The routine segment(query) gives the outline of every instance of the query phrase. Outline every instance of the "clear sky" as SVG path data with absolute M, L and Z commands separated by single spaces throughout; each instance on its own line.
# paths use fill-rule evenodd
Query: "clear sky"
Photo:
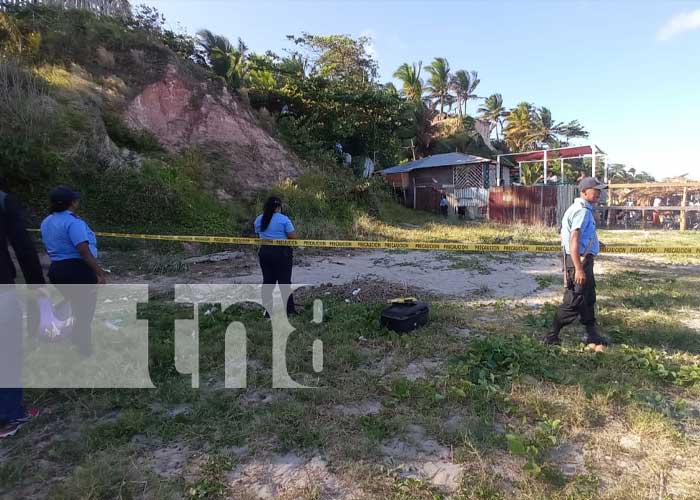
M 524 100 L 551 109 L 555 121 L 579 120 L 591 134 L 589 139 L 610 155 L 610 162 L 621 162 L 660 177 L 687 173 L 700 180 L 700 38 L 700 1 L 624 0 L 579 2 L 567 1 L 409 1 L 387 0 L 362 1 L 180 0 L 140 0 L 161 10 L 171 28 L 183 27 L 189 34 L 206 27 L 233 40 L 240 36 L 253 51 L 262 53 L 268 49 L 280 53 L 291 45 L 284 36 L 298 33 L 364 35 L 373 38 L 372 50 L 380 66 L 381 82 L 387 82 L 400 63 L 422 61 L 426 65 L 436 56 L 447 57 L 452 69 L 477 70 L 481 81 L 477 95 L 501 93 L 508 108 Z M 469 111 L 474 114 L 478 105 L 471 101 Z

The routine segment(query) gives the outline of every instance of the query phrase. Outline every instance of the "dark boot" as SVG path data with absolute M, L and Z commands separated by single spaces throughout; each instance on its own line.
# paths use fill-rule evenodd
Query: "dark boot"
M 559 336 L 559 333 L 551 332 L 546 336 L 545 340 L 545 344 L 550 345 L 561 345 L 561 340 Z
M 587 327 L 587 333 L 586 338 L 584 344 L 593 344 L 607 346 L 610 344 L 610 340 L 600 335 L 594 327 Z

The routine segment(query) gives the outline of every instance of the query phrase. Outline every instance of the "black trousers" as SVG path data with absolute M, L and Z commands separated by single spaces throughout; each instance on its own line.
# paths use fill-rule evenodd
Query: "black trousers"
M 564 295 L 563 302 L 558 309 L 554 321 L 552 331 L 556 334 L 560 333 L 561 328 L 573 322 L 578 318 L 585 327 L 588 333 L 595 333 L 595 327 L 596 321 L 595 317 L 596 287 L 594 273 L 594 257 L 590 254 L 584 259 L 583 266 L 586 278 L 583 286 L 576 284 L 574 279 L 575 273 L 575 269 L 570 255 L 566 255 L 566 264 L 567 286 Z
M 92 336 L 91 325 L 95 312 L 97 297 L 97 277 L 93 270 L 81 259 L 68 259 L 51 263 L 48 274 L 50 282 L 56 287 L 70 304 L 74 320 L 71 336 L 72 341 L 82 356 L 88 356 L 92 354 Z
M 291 282 L 293 262 L 293 252 L 291 247 L 262 245 L 258 254 L 263 276 L 263 284 L 269 286 L 264 286 L 262 295 L 263 305 L 269 314 L 273 312 L 273 292 L 275 284 L 279 284 L 280 290 L 282 297 L 288 296 L 286 307 L 287 314 L 291 314 L 295 313 L 295 307 L 293 297 L 291 291 Z
M 446 206 L 440 206 L 440 213 L 445 217 L 449 216 L 448 215 L 448 206 L 444 205 Z

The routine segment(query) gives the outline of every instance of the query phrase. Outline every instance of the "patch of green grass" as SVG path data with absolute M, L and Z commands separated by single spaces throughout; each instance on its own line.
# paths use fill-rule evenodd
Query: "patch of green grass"
M 143 471 L 136 463 L 136 458 L 123 451 L 114 449 L 107 451 L 94 453 L 85 458 L 81 466 L 75 469 L 70 477 L 61 481 L 51 489 L 48 497 L 52 500 L 73 500 L 77 498 L 94 499 L 114 499 L 135 500 L 139 498 L 147 498 L 156 500 L 173 498 L 183 488 L 178 483 L 150 476 Z
M 29 458 L 25 456 L 19 456 L 17 457 L 11 457 L 0 465 L 0 492 L 10 489 L 25 479 L 27 474 L 31 469 L 31 462 Z
M 478 257 L 464 257 L 458 254 L 448 253 L 444 256 L 451 261 L 450 269 L 457 270 L 455 269 L 460 269 L 477 272 L 482 275 L 487 275 L 492 273 L 492 270 L 484 263 L 482 258 Z
M 148 273 L 154 275 L 164 276 L 181 274 L 189 270 L 188 264 L 184 262 L 181 255 L 159 255 L 151 256 L 146 263 L 142 264 Z
M 536 275 L 535 279 L 538 285 L 538 290 L 543 290 L 561 282 L 563 279 L 558 276 L 552 275 Z
M 466 475 L 462 482 L 459 493 L 454 497 L 459 500 L 500 500 L 508 497 L 497 484 L 493 474 L 483 473 L 475 476 Z
M 441 500 L 447 497 L 437 488 L 430 484 L 428 481 L 410 478 L 396 480 L 392 486 L 392 494 L 388 497 L 392 500 Z
M 526 324 L 529 326 L 544 329 L 551 327 L 552 323 L 557 311 L 558 305 L 550 303 L 545 303 L 542 308 L 535 313 L 528 313 L 526 320 Z
M 99 424 L 87 430 L 85 436 L 89 444 L 90 449 L 104 449 L 114 447 L 128 443 L 134 435 L 141 433 L 146 426 L 148 416 L 145 411 L 139 410 L 128 409 L 113 422 Z
M 293 401 L 277 401 L 270 404 L 262 416 L 261 414 L 260 429 L 275 437 L 277 450 L 282 453 L 292 450 L 299 450 L 321 448 L 330 436 L 326 433 L 331 429 L 321 428 L 318 424 L 317 416 L 312 408 Z
M 230 471 L 236 466 L 236 461 L 227 456 L 217 454 L 208 457 L 207 461 L 202 470 L 201 476 L 193 483 L 187 486 L 187 493 L 190 498 L 195 498 L 218 499 L 226 498 L 227 485 L 225 473 Z
M 394 433 L 396 429 L 392 422 L 385 417 L 380 415 L 363 415 L 358 418 L 360 425 L 370 440 L 374 442 L 379 442 L 386 439 Z

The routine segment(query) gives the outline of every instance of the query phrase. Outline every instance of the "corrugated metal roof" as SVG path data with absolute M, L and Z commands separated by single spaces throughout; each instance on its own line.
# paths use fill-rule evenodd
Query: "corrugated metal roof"
M 451 153 L 440 154 L 427 157 L 400 165 L 387 168 L 377 172 L 382 175 L 404 173 L 419 169 L 473 164 L 490 163 L 494 161 L 487 158 L 457 152 Z

